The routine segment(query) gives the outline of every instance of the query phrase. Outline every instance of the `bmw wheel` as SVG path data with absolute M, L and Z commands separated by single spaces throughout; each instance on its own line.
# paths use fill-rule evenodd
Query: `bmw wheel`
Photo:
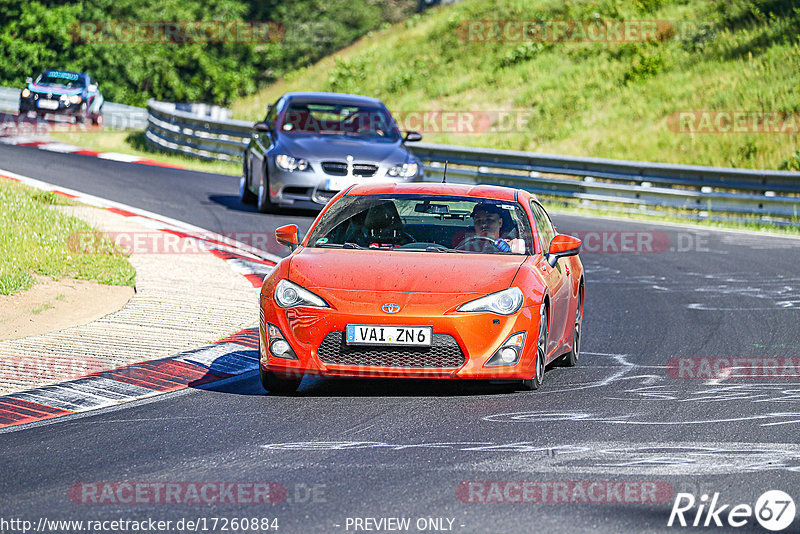
M 536 367 L 534 376 L 530 379 L 522 380 L 522 389 L 530 391 L 538 389 L 542 384 L 544 376 L 546 361 L 547 333 L 548 333 L 549 321 L 547 309 L 543 305 L 540 320 L 540 326 L 537 344 L 536 359 Z
M 80 106 L 79 110 L 75 116 L 75 124 L 85 124 L 87 117 L 87 106 L 85 102 Z
M 249 170 L 247 160 L 247 153 L 245 153 L 243 163 L 242 176 L 240 177 L 239 194 L 241 202 L 245 204 L 256 204 L 256 196 L 249 188 Z
M 257 205 L 258 211 L 262 213 L 274 213 L 278 210 L 276 204 L 272 203 L 269 192 L 269 185 L 265 168 L 264 174 L 264 178 L 258 188 Z

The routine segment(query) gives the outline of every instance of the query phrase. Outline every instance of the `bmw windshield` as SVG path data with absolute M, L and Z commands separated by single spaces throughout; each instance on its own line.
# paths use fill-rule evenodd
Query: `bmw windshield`
M 378 140 L 399 141 L 400 133 L 392 117 L 385 108 L 352 104 L 301 102 L 292 101 L 283 117 L 278 129 L 284 134 L 297 134 L 310 133 L 324 135 L 344 135 L 352 137 L 360 137 Z
M 61 71 L 49 71 L 40 75 L 35 82 L 37 85 L 48 86 L 55 86 L 69 88 L 83 87 L 83 83 L 78 73 Z
M 524 211 L 517 203 L 470 197 L 415 195 L 355 195 L 343 197 L 326 212 L 309 237 L 308 246 L 316 248 L 340 248 L 498 254 L 532 254 L 533 247 L 531 229 Z

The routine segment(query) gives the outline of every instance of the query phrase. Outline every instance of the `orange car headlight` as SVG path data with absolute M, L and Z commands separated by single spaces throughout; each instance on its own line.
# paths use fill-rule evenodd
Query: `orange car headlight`
M 515 286 L 511 288 L 488 295 L 463 304 L 457 308 L 457 312 L 489 312 L 501 315 L 510 315 L 520 310 L 524 301 L 524 296 L 521 290 Z
M 329 307 L 326 301 L 312 292 L 286 279 L 282 279 L 276 285 L 274 295 L 275 300 L 278 305 L 283 308 L 291 308 L 297 306 L 308 306 L 325 308 Z

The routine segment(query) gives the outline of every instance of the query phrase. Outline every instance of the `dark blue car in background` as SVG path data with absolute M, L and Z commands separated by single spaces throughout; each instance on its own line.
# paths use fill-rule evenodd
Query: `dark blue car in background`
M 29 77 L 26 87 L 21 91 L 19 108 L 20 114 L 33 113 L 42 118 L 48 114 L 59 115 L 66 115 L 74 117 L 76 122 L 84 122 L 89 119 L 96 125 L 102 122 L 101 110 L 104 100 L 96 81 L 91 78 L 89 74 L 65 70 L 47 69 L 34 80 Z

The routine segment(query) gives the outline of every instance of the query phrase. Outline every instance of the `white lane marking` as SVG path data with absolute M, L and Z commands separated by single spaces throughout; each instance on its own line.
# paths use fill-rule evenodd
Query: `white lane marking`
M 12 145 L 18 145 L 28 143 L 37 142 L 41 142 L 42 138 L 23 136 L 18 136 L 12 137 L 0 136 L 0 143 Z
M 97 158 L 103 159 L 124 162 L 130 163 L 138 161 L 145 158 L 137 156 L 113 152 L 105 152 L 98 154 Z
M 44 150 L 55 152 L 64 153 L 69 153 L 77 151 L 83 149 L 77 146 L 64 143 L 47 143 L 38 146 L 39 149 Z

